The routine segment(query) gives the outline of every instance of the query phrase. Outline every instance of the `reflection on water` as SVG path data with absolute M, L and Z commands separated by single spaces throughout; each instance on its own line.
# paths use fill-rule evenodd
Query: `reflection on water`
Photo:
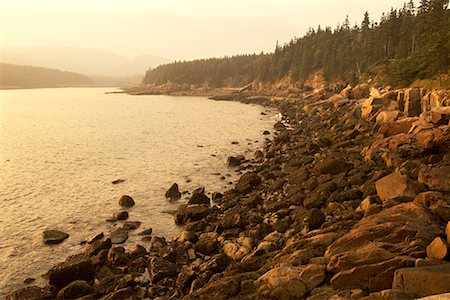
M 261 116 L 262 107 L 230 102 L 215 102 L 202 97 L 132 96 L 121 94 L 104 94 L 111 89 L 97 88 L 66 88 L 60 89 L 10 90 L 0 92 L 0 292 L 0 298 L 14 288 L 23 286 L 22 281 L 28 277 L 33 277 L 41 284 L 40 275 L 56 263 L 81 249 L 79 242 L 102 231 L 108 232 L 113 225 L 107 224 L 106 219 L 119 210 L 118 198 L 126 193 L 135 199 L 136 205 L 129 210 L 131 220 L 142 221 L 141 229 L 152 227 L 155 234 L 171 238 L 179 231 L 168 211 L 175 210 L 179 203 L 169 203 L 164 197 L 165 190 L 174 182 L 178 182 L 182 191 L 204 186 L 210 192 L 227 189 L 237 175 L 225 165 L 227 156 L 240 153 L 250 157 L 255 150 L 263 145 L 263 130 L 270 129 L 274 121 L 270 116 Z M 52 228 L 67 232 L 71 236 L 60 245 L 44 246 L 42 242 L 42 231 Z M 139 241 L 140 237 L 132 233 L 129 241 Z M 111 182 L 117 179 L 126 180 L 114 186 Z M 231 141 L 238 141 L 239 145 L 232 145 Z M 221 180 L 227 173 L 231 176 Z

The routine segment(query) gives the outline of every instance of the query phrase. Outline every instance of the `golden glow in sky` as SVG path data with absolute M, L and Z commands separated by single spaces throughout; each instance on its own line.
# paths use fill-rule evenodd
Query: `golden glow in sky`
M 173 59 L 187 59 L 229 55 L 241 53 L 267 52 L 273 50 L 277 40 L 281 43 L 288 42 L 291 38 L 302 35 L 311 27 L 315 28 L 319 25 L 336 27 L 348 14 L 352 25 L 356 22 L 360 24 L 363 14 L 367 10 L 373 20 L 378 21 L 382 12 L 388 12 L 391 7 L 398 8 L 403 6 L 404 0 L 245 0 L 79 0 L 75 1 L 47 0 L 0 0 L 0 41 L 2 47 L 32 47 L 61 46 L 90 47 L 104 49 L 129 57 L 145 53 L 155 54 Z

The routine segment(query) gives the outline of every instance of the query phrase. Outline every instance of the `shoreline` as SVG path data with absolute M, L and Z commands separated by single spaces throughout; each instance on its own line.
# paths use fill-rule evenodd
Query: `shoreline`
M 22 299 L 31 294 L 37 299 L 82 297 L 86 299 L 142 298 L 179 299 L 326 299 L 333 296 L 356 299 L 386 299 L 394 297 L 413 299 L 446 287 L 445 282 L 411 291 L 420 279 L 415 275 L 400 283 L 397 278 L 409 272 L 422 272 L 420 267 L 447 268 L 446 255 L 439 259 L 436 254 L 442 247 L 432 245 L 444 232 L 450 208 L 450 188 L 446 182 L 450 165 L 449 95 L 413 89 L 392 91 L 379 91 L 360 86 L 335 94 L 313 91 L 302 100 L 292 97 L 283 101 L 275 97 L 232 91 L 227 94 L 215 95 L 216 100 L 227 100 L 276 107 L 291 128 L 278 121 L 274 126 L 278 133 L 262 149 L 255 152 L 254 162 L 239 164 L 246 171 L 232 189 L 222 193 L 213 193 L 211 199 L 200 191 L 192 194 L 189 204 L 180 206 L 175 214 L 175 222 L 185 229 L 172 242 L 156 236 L 141 245 L 136 245 L 129 251 L 112 243 L 110 238 L 101 236 L 91 241 L 84 252 L 68 259 L 48 272 L 50 285 L 46 287 L 29 287 L 13 293 L 9 299 Z M 421 105 L 428 100 L 429 107 Z

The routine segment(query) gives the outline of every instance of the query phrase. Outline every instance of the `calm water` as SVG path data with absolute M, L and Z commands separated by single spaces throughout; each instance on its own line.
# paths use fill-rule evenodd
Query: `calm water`
M 230 187 L 228 181 L 235 181 L 238 175 L 226 166 L 227 155 L 242 153 L 251 158 L 253 151 L 263 146 L 264 138 L 261 131 L 271 128 L 275 120 L 272 113 L 262 116 L 263 107 L 230 102 L 215 102 L 202 97 L 132 96 L 121 94 L 104 94 L 112 89 L 98 88 L 66 88 L 60 89 L 8 90 L 0 93 L 0 297 L 15 288 L 22 287 L 24 278 L 33 277 L 38 285 L 45 282 L 39 277 L 53 265 L 81 250 L 80 242 L 102 231 L 106 233 L 113 227 L 104 220 L 120 209 L 117 198 L 126 193 L 135 199 L 136 204 L 130 211 L 130 220 L 142 221 L 140 230 L 152 227 L 155 234 L 173 238 L 179 230 L 174 224 L 172 216 L 167 211 L 173 210 L 185 199 L 170 204 L 163 195 L 172 182 L 178 182 L 182 191 L 205 186 L 208 192 L 222 191 Z M 61 244 L 53 246 L 42 245 L 42 232 L 46 229 L 58 229 L 69 233 L 70 237 Z M 117 186 L 110 183 L 119 178 L 127 180 Z M 129 241 L 140 241 L 132 232 Z M 224 182 L 219 176 L 231 174 Z M 239 145 L 232 145 L 231 141 L 238 141 Z

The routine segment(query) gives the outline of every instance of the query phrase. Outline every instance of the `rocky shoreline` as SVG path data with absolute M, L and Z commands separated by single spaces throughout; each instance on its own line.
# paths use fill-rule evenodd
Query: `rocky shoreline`
M 448 91 L 428 91 L 418 88 L 399 90 L 381 90 L 363 84 L 353 88 L 297 90 L 293 88 L 276 87 L 280 93 L 252 85 L 236 90 L 215 92 L 215 99 L 239 101 L 275 107 L 284 115 L 284 122 L 275 123 L 276 136 L 250 160 L 240 157 L 230 158 L 229 163 L 244 173 L 233 188 L 223 193 L 213 193 L 211 199 L 201 188 L 193 192 L 188 203 L 181 205 L 174 215 L 175 222 L 185 229 L 178 237 L 170 241 L 151 235 L 128 250 L 120 245 L 120 236 L 138 227 L 124 224 L 119 233 L 101 234 L 89 241 L 83 253 L 70 257 L 47 272 L 49 283 L 46 287 L 30 286 L 9 295 L 7 299 L 307 299 L 411 299 L 450 292 L 450 224 L 450 100 Z M 170 198 L 178 198 L 178 188 L 173 186 L 166 195 Z M 132 202 L 127 198 L 120 203 Z

